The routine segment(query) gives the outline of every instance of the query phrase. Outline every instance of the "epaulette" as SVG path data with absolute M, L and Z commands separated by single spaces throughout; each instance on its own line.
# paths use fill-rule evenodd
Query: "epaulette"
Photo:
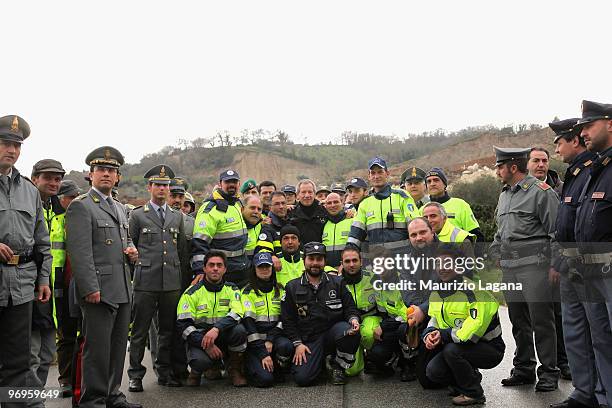
M 408 198 L 408 197 L 407 193 L 403 190 L 399 189 L 393 189 L 392 187 L 391 192 L 394 193 L 398 194 L 403 198 Z
M 538 183 L 537 182 L 537 186 L 543 190 L 545 191 L 551 188 L 546 182 L 542 181 Z
M 201 281 L 195 284 L 190 287 L 189 287 L 185 293 L 189 295 L 192 295 L 199 289 L 204 285 L 203 281 Z
M 74 198 L 74 200 L 79 200 L 79 201 L 84 199 L 85 198 L 90 194 L 87 193 L 83 193 L 85 194 L 82 194 Z
M 142 205 L 138 205 L 140 206 L 135 206 L 132 210 L 132 211 L 135 210 L 145 207 Z
M 214 201 L 208 201 L 208 203 L 204 209 L 203 210 L 204 213 L 208 213 L 216 206 L 216 202 Z

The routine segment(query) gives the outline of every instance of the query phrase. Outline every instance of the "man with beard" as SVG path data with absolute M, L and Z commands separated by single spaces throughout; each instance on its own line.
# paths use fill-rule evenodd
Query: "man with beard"
M 281 248 L 282 248 L 280 256 L 280 269 L 277 270 L 276 275 L 276 279 L 283 287 L 290 281 L 301 276 L 304 270 L 304 263 L 300 251 L 301 241 L 300 243 L 299 231 L 295 226 L 289 225 L 285 225 L 281 230 L 280 234 Z
M 243 201 L 242 215 L 248 231 L 248 238 L 245 250 L 247 256 L 249 260 L 249 264 L 252 264 L 253 256 L 262 249 L 266 249 L 268 252 L 272 252 L 273 248 L 272 238 L 262 231 L 263 226 L 262 219 L 262 203 L 260 197 L 253 195 L 248 195 Z
M 313 181 L 308 179 L 304 179 L 299 182 L 297 186 L 297 195 L 298 203 L 294 209 L 289 212 L 288 217 L 288 222 L 297 227 L 300 232 L 301 243 L 316 242 L 320 242 L 324 226 L 327 219 L 327 213 L 319 201 L 315 199 L 315 195 L 316 187 Z
M 281 253 L 280 231 L 288 223 L 287 216 L 288 209 L 287 202 L 287 197 L 285 193 L 281 192 L 273 192 L 270 199 L 271 201 L 270 211 L 268 213 L 268 217 L 265 224 L 262 229 L 262 233 L 266 234 L 265 239 L 271 238 L 273 243 L 273 254 L 279 257 Z
M 328 221 L 325 223 L 322 235 L 322 242 L 326 247 L 327 256 L 326 263 L 329 267 L 338 268 L 342 263 L 341 254 L 345 247 L 349 234 L 352 222 L 352 218 L 347 218 L 343 206 L 343 201 L 338 193 L 332 192 L 327 197 L 324 206 L 328 214 Z
M 247 336 L 246 331 L 240 323 L 243 313 L 239 288 L 230 282 L 226 282 L 224 278 L 226 271 L 226 258 L 224 253 L 215 249 L 208 251 L 204 259 L 203 279 L 189 288 L 181 297 L 178 305 L 176 327 L 187 344 L 187 356 L 191 372 L 187 382 L 188 386 L 200 386 L 202 373 L 229 354 L 227 360 L 229 364 L 228 369 L 232 384 L 237 387 L 247 386 L 247 382 L 243 372 L 243 365 L 244 353 L 247 347 Z
M 295 347 L 292 369 L 294 379 L 299 386 L 307 386 L 313 384 L 321 371 L 325 355 L 335 354 L 331 361 L 331 380 L 334 385 L 345 385 L 345 371 L 355 363 L 355 355 L 360 342 L 360 331 L 359 313 L 344 281 L 339 277 L 324 273 L 326 249 L 321 242 L 310 242 L 304 245 L 304 262 L 305 270 L 302 276 L 291 281 L 286 286 L 286 292 L 281 304 L 281 312 L 284 332 Z
M 191 267 L 195 276 L 194 283 L 199 282 L 203 277 L 203 261 L 206 254 L 213 248 L 223 252 L 227 258 L 227 281 L 234 283 L 240 287 L 244 287 L 248 280 L 247 274 L 248 262 L 244 249 L 248 239 L 248 232 L 242 216 L 242 204 L 236 194 L 240 178 L 237 172 L 233 170 L 225 170 L 220 175 L 220 187 L 215 189 L 210 197 L 204 201 L 197 214 L 192 241 L 192 250 Z

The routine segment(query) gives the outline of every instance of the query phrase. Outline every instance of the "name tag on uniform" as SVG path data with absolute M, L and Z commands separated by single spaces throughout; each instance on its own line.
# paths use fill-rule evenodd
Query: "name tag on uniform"
M 374 212 L 367 212 L 366 215 L 366 217 L 370 217 L 374 215 Z
M 257 301 L 259 302 L 255 302 L 255 306 L 257 307 L 264 306 L 265 304 L 265 302 L 263 301 Z
M 231 217 L 229 218 L 227 218 L 226 221 L 228 223 L 233 223 L 235 220 L 235 218 Z
M 605 192 L 594 192 L 592 195 L 592 199 L 596 200 L 601 199 L 603 199 L 605 195 Z
M 455 213 L 448 213 L 447 211 L 447 217 L 449 218 L 453 218 L 454 220 L 455 216 Z
M 199 305 L 195 308 L 198 310 L 206 310 L 207 308 L 207 304 L 201 304 L 203 305 Z
M 572 197 L 571 196 L 568 196 L 564 197 L 564 202 L 566 203 L 570 203 L 572 201 Z
M 219 301 L 219 305 L 222 306 L 228 306 L 230 302 L 230 300 L 228 299 L 220 299 Z
M 349 231 L 342 231 L 341 234 L 341 236 L 347 236 L 349 235 Z

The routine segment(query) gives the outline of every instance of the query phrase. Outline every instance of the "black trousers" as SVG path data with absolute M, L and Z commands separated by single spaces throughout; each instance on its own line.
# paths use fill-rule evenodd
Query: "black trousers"
M 311 353 L 306 355 L 307 361 L 300 366 L 292 364 L 292 374 L 297 385 L 302 386 L 307 386 L 311 385 L 315 382 L 323 367 L 324 356 L 330 354 L 335 354 L 335 363 L 345 369 L 350 367 L 355 361 L 355 354 L 360 344 L 361 336 L 358 332 L 352 336 L 345 333 L 352 328 L 348 322 L 337 322 L 326 332 L 320 335 L 315 339 L 303 343 L 310 349 Z
M 29 370 L 30 356 L 30 338 L 32 319 L 32 301 L 18 305 L 13 305 L 10 298 L 7 306 L 0 307 L 0 349 L 0 387 L 26 387 L 26 376 Z M 15 408 L 25 406 L 25 403 L 1 403 L 1 408 Z
M 59 374 L 58 381 L 60 385 L 70 385 L 72 377 L 72 365 L 73 357 L 75 352 L 78 322 L 78 319 L 70 316 L 69 309 L 69 299 L 67 293 L 64 297 L 56 298 L 56 308 L 61 309 L 61 313 L 58 312 L 57 349 L 58 368 Z
M 397 321 L 385 321 L 381 324 L 382 332 L 381 341 L 376 340 L 368 353 L 368 360 L 372 361 L 380 371 L 392 365 L 396 358 L 399 358 L 398 366 L 403 366 L 406 362 L 403 352 L 408 346 L 405 341 L 408 328 L 408 324 Z
M 247 336 L 246 329 L 240 324 L 239 324 L 219 334 L 215 343 L 223 352 L 226 358 L 226 351 L 233 352 L 245 352 L 247 345 Z M 202 373 L 207 369 L 213 367 L 215 362 L 201 347 L 197 347 L 187 343 L 187 357 L 188 363 L 193 373 Z
M 255 387 L 268 387 L 274 385 L 274 375 L 263 368 L 261 361 L 256 352 L 249 346 L 247 349 L 245 365 L 249 380 Z M 292 343 L 288 338 L 282 336 L 278 336 L 273 340 L 272 358 L 275 364 L 275 370 L 280 369 L 287 366 L 293 355 L 294 351 L 294 347 Z
M 498 338 L 490 342 L 467 343 L 463 344 L 454 343 L 444 344 L 438 347 L 426 368 L 426 375 L 432 381 L 439 384 L 452 386 L 464 395 L 473 398 L 481 397 L 484 393 L 481 384 L 482 376 L 475 370 L 479 368 L 488 369 L 496 367 L 503 359 L 505 348 L 502 338 Z

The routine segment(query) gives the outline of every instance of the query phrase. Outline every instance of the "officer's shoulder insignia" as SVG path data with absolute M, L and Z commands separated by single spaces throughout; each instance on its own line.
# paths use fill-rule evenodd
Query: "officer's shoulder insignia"
M 587 160 L 587 161 L 583 163 L 584 167 L 586 167 L 590 166 L 593 162 L 592 160 Z
M 408 210 L 412 212 L 414 211 L 414 205 L 410 203 L 408 203 L 407 206 Z
M 149 212 L 150 210 L 149 206 L 146 204 L 143 206 L 144 210 L 142 211 L 146 212 Z
M 578 167 L 572 172 L 573 176 L 577 176 L 580 173 L 581 169 L 582 168 Z
M 139 206 L 134 207 L 132 211 L 138 210 L 139 209 L 144 207 L 141 205 Z
M 473 308 L 469 311 L 471 319 L 476 319 L 478 315 L 477 310 L 478 309 Z
M 258 238 L 260 240 L 266 240 L 267 238 L 267 234 L 263 233 L 261 233 Z
M 203 286 L 203 281 L 201 281 L 187 289 L 186 294 L 191 295 L 192 295 L 199 289 Z
M 404 190 L 398 189 L 391 189 L 391 192 L 394 193 L 398 194 L 403 198 L 408 198 L 408 196 Z
M 234 292 L 234 296 L 236 300 L 240 300 L 240 294 L 239 289 L 235 284 L 233 288 L 237 291 Z
M 82 194 L 74 198 L 76 199 L 73 200 L 80 200 L 78 201 L 85 199 L 88 195 L 89 194 L 86 193 Z
M 607 166 L 612 159 L 610 157 L 606 157 L 602 162 L 603 166 Z
M 203 210 L 203 212 L 208 213 L 214 208 L 216 204 L 215 201 L 208 201 L 208 203 Z
M 537 183 L 538 187 L 545 191 L 551 188 L 546 182 L 540 181 L 542 182 Z

